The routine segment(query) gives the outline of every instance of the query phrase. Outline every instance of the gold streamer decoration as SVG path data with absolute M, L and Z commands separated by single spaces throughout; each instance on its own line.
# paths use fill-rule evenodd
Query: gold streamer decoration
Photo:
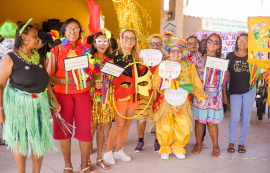
M 139 0 L 112 0 L 114 5 L 114 6 L 117 16 L 120 30 L 125 29 L 136 31 L 135 32 L 138 38 L 139 44 L 141 49 L 144 49 L 148 47 L 148 41 L 147 39 L 149 35 L 142 23 L 142 20 L 140 16 L 141 13 L 146 22 L 146 27 L 151 27 L 152 25 L 152 21 L 150 16 L 145 8 L 137 1 Z

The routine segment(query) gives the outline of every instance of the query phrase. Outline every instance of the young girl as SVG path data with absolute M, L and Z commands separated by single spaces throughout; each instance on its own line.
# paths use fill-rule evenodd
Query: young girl
M 192 117 L 190 101 L 187 99 L 182 105 L 178 106 L 174 106 L 169 104 L 166 100 L 164 95 L 165 91 L 172 87 L 170 86 L 164 88 L 167 88 L 163 91 L 164 85 L 165 84 L 161 84 L 163 80 L 159 74 L 157 69 L 155 73 L 155 85 L 154 87 L 158 94 L 154 102 L 153 108 L 154 124 L 156 124 L 156 132 L 157 136 L 160 146 L 159 154 L 161 154 L 161 159 L 168 159 L 170 154 L 172 153 L 172 149 L 177 158 L 181 159 L 185 159 L 185 155 L 186 153 L 183 147 L 187 144 L 189 140 L 192 123 Z M 175 62 L 179 63 L 181 66 L 181 73 L 176 79 L 172 79 L 171 83 L 177 83 L 181 85 L 192 84 L 193 86 L 192 94 L 194 94 L 198 99 L 200 101 L 207 98 L 207 96 L 204 92 L 202 83 L 197 75 L 195 64 L 190 64 L 186 61 L 182 60 L 183 52 L 186 48 L 186 41 L 183 39 L 172 37 L 167 45 L 170 45 L 169 50 L 169 60 Z M 176 141 L 172 144 L 173 140 Z
M 95 86 L 92 91 L 93 95 L 92 96 L 92 105 L 91 128 L 91 132 L 92 140 L 97 130 L 96 138 L 97 144 L 97 162 L 96 164 L 106 170 L 111 168 L 110 166 L 104 162 L 102 158 L 102 154 L 104 138 L 104 131 L 107 123 L 111 122 L 114 117 L 114 111 L 112 101 L 112 97 L 110 97 L 110 90 L 111 82 L 110 84 L 111 77 L 108 75 L 100 72 L 101 67 L 107 62 L 112 61 L 112 56 L 110 53 L 110 46 L 109 44 L 110 34 L 106 34 L 107 29 L 97 33 L 93 37 L 93 41 L 91 45 L 92 48 L 90 52 L 94 61 L 96 75 Z M 93 144 L 91 142 L 90 154 L 92 149 Z

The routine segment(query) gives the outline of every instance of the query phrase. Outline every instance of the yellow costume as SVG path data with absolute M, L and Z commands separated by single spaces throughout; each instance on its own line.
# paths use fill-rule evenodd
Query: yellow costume
M 164 96 L 165 90 L 160 91 L 161 78 L 156 69 L 155 76 L 155 89 L 158 93 L 153 105 L 153 115 L 154 124 L 156 124 L 156 132 L 157 138 L 161 147 L 158 154 L 172 154 L 172 148 L 174 153 L 185 154 L 186 152 L 183 147 L 187 144 L 189 140 L 192 123 L 192 114 L 190 101 L 187 99 L 183 105 L 177 106 L 172 106 L 166 101 Z M 195 64 L 189 64 L 184 60 L 180 60 L 181 68 L 181 73 L 175 80 L 181 84 L 193 84 L 193 90 L 191 94 L 193 94 L 197 97 L 199 101 L 208 97 L 205 93 L 203 87 L 201 80 L 198 76 L 196 71 Z M 172 144 L 173 140 L 176 141 Z

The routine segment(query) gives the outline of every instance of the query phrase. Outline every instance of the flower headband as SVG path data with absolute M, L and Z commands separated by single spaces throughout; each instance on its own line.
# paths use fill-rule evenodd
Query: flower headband
M 208 37 L 208 38 L 213 35 L 217 35 L 222 41 L 222 39 L 221 35 L 215 32 L 211 33 Z
M 168 32 L 165 31 L 162 36 L 164 37 L 165 35 L 170 34 L 173 38 L 174 35 L 171 31 L 170 29 Z
M 239 31 L 238 33 L 237 31 L 236 37 L 240 37 L 242 35 L 246 34 L 247 36 L 248 33 L 244 31 Z
M 110 39 L 111 37 L 111 32 L 105 28 L 100 31 L 101 32 L 105 35 L 107 39 Z
M 163 41 L 163 37 L 159 34 L 152 34 L 148 39 L 149 44 L 150 42 L 153 37 L 157 37 L 161 38 L 162 43 Z
M 194 38 L 198 40 L 198 39 L 197 35 L 194 35 L 193 34 L 189 35 L 187 38 L 186 36 L 186 41 L 191 38 Z
M 120 36 L 121 39 L 123 35 L 123 34 L 126 30 L 127 29 L 122 29 L 119 34 Z
M 21 36 L 27 26 L 30 25 L 31 21 L 32 23 L 33 18 L 30 18 L 25 25 L 21 28 L 19 32 L 19 36 Z

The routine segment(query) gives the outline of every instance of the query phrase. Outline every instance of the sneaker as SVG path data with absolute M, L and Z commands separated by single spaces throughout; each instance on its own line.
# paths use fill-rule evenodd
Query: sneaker
M 153 136 L 155 136 L 155 132 L 156 134 L 154 126 L 151 130 L 150 134 Z
M 173 152 L 174 155 L 179 159 L 185 159 L 185 154 L 182 154 Z
M 154 145 L 154 150 L 155 152 L 159 152 L 160 148 L 160 146 L 158 142 L 155 142 Z
M 114 165 L 115 164 L 115 160 L 113 155 L 112 150 L 106 153 L 104 153 L 104 161 L 109 164 L 112 165 Z
M 139 153 L 137 152 L 142 152 L 142 151 L 144 147 L 144 142 L 138 142 L 136 149 L 135 147 L 135 152 L 136 152 Z
M 161 154 L 161 159 L 164 160 L 168 160 L 169 158 L 169 154 Z
M 123 161 L 131 161 L 131 157 L 126 154 L 123 150 L 123 149 L 119 150 L 118 152 L 114 152 L 114 157 L 118 159 L 121 159 Z
M 203 141 L 201 144 L 202 147 L 205 148 L 209 148 L 209 146 Z

